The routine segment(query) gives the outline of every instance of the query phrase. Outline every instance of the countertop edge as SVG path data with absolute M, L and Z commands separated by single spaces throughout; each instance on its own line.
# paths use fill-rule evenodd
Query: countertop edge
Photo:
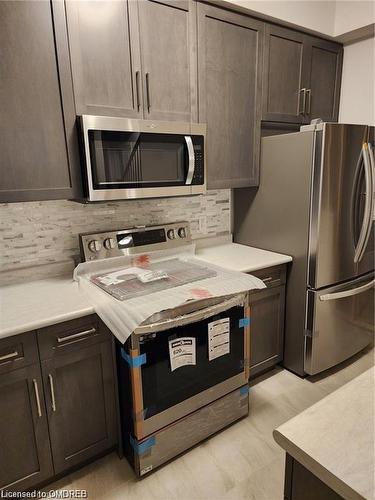
M 52 317 L 48 317 L 45 319 L 28 323 L 23 325 L 18 325 L 15 327 L 1 330 L 0 335 L 0 341 L 5 338 L 20 334 L 29 332 L 46 327 L 61 323 L 93 314 L 95 314 L 95 310 L 94 307 L 88 307 L 81 310 L 77 310 L 70 313 L 67 313 Z
M 260 266 L 259 265 L 255 266 L 249 266 L 245 268 L 240 271 L 246 273 L 263 269 L 270 267 L 286 264 L 293 261 L 292 257 L 287 256 L 283 259 L 275 259 L 275 261 L 268 262 L 267 264 Z
M 273 432 L 273 436 L 276 443 L 297 461 L 328 486 L 337 493 L 342 496 L 347 500 L 366 500 L 364 497 L 354 490 L 346 483 L 336 476 L 286 437 L 276 428 Z

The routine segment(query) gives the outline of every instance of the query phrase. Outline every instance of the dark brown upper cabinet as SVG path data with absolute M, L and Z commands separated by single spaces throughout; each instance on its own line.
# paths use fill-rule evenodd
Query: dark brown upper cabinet
M 299 123 L 303 121 L 302 106 L 302 94 L 301 89 L 307 85 L 307 67 L 304 63 L 305 55 L 307 49 L 304 43 L 304 34 L 272 25 L 266 25 L 263 70 L 263 108 L 262 119 L 267 121 Z
M 138 36 L 138 26 L 134 20 L 137 16 L 131 12 L 138 9 L 134 2 L 118 1 L 84 1 L 66 0 L 66 7 L 69 43 L 71 59 L 75 101 L 77 114 L 108 114 L 112 116 L 140 117 L 142 115 L 141 102 L 140 73 L 141 69 Z
M 198 4 L 199 121 L 207 124 L 206 156 L 207 160 L 207 183 L 209 189 L 257 186 L 259 181 L 259 165 L 261 96 L 261 73 L 263 37 L 263 23 L 248 17 L 204 4 Z
M 138 4 L 144 103 L 144 117 L 152 119 L 187 121 L 197 121 L 197 84 L 196 37 L 196 3 L 189 0 L 160 1 L 140 0 Z
M 337 121 L 342 65 L 342 54 L 343 50 L 341 45 L 288 29 L 273 25 L 267 25 L 265 33 L 265 45 L 263 69 L 263 99 L 262 120 L 272 122 L 309 123 L 311 119 L 320 118 L 326 121 Z
M 159 1 L 146 0 L 138 1 L 82 1 L 66 0 L 66 6 L 70 49 L 75 99 L 77 114 L 92 114 L 153 119 L 188 121 L 196 119 L 196 81 L 197 77 L 196 60 L 196 4 L 189 0 Z
M 343 57 L 343 49 L 341 45 L 322 39 L 311 37 L 307 37 L 308 41 L 309 55 L 308 60 L 309 64 L 308 68 L 309 76 L 309 91 L 307 96 L 305 121 L 308 122 L 312 119 L 317 118 L 321 118 L 325 121 L 337 121 L 338 119 L 340 90 L 341 86 L 342 63 Z
M 0 86 L 0 201 L 4 202 L 67 198 L 71 198 L 79 194 L 80 186 L 76 137 L 74 132 L 75 114 L 70 71 L 68 47 L 66 37 L 64 5 L 62 1 L 55 1 L 28 2 L 0 1 L 0 56 L 2 71 Z M 61 69 L 59 74 L 58 63 Z

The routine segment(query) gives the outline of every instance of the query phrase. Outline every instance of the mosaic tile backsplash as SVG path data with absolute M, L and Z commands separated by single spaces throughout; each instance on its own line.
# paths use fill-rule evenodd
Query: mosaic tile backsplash
M 84 232 L 115 229 L 144 224 L 158 224 L 186 220 L 191 223 L 192 239 L 229 234 L 231 230 L 230 200 L 231 190 L 216 190 L 203 195 L 184 197 L 121 201 L 96 204 L 81 204 L 69 201 L 52 201 L 0 204 L 0 250 L 2 277 L 7 276 L 6 282 L 16 271 L 31 267 L 56 264 L 77 261 L 79 257 L 79 247 L 78 234 Z

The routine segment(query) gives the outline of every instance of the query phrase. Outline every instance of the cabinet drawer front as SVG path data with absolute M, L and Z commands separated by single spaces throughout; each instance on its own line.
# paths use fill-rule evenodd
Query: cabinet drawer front
M 277 286 L 285 284 L 286 280 L 286 265 L 282 265 L 280 266 L 270 267 L 251 272 L 251 274 L 263 280 L 267 287 L 267 288 L 271 288 Z M 253 292 L 256 293 L 258 292 Z
M 38 330 L 38 341 L 41 359 L 48 359 L 57 355 L 63 354 L 74 351 L 101 341 L 110 337 L 109 331 L 104 326 L 96 315 L 92 315 L 66 322 L 65 322 Z
M 30 365 L 38 360 L 38 352 L 35 332 L 29 332 L 27 333 L 8 337 L 0 341 L 0 374 L 19 368 Z

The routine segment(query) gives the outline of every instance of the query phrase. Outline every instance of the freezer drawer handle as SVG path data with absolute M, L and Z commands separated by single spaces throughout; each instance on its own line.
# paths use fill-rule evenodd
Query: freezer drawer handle
M 349 297 L 357 295 L 362 293 L 372 288 L 375 284 L 375 279 L 370 282 L 357 288 L 335 293 L 322 295 L 319 297 L 321 301 L 326 301 Z

